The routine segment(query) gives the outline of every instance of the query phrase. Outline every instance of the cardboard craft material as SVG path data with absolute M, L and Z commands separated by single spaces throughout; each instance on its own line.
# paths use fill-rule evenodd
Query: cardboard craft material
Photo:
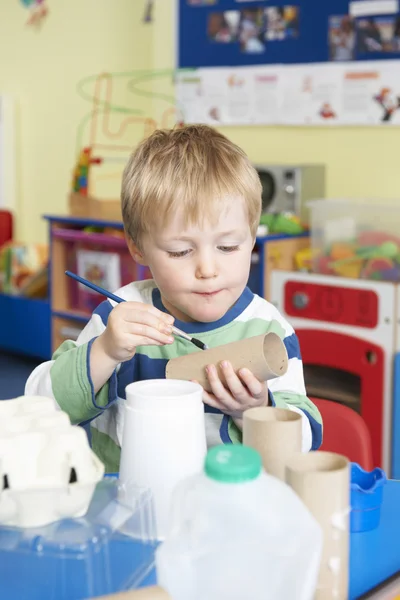
M 141 589 L 104 596 L 100 597 L 104 600 L 172 600 L 170 596 L 159 586 L 152 586 Z
M 319 451 L 306 454 L 299 454 L 291 458 L 286 467 L 286 481 L 299 496 L 319 523 L 323 530 L 324 541 L 319 576 L 315 600 L 346 600 L 348 596 L 349 534 L 350 477 L 349 472 L 349 460 L 340 454 Z
M 287 461 L 295 454 L 301 452 L 302 440 L 302 418 L 300 414 L 291 410 L 272 407 L 257 407 L 245 411 L 243 417 L 243 444 L 252 447 L 260 453 L 265 471 L 285 482 L 285 473 Z
M 196 352 L 172 359 L 166 365 L 166 379 L 196 380 L 206 391 L 212 391 L 206 376 L 205 367 L 211 363 L 217 367 L 222 383 L 226 383 L 220 364 L 224 359 L 232 364 L 234 371 L 238 372 L 241 368 L 247 368 L 261 381 L 267 381 L 286 374 L 288 366 L 288 357 L 284 343 L 277 334 L 272 332 L 249 338 L 207 350 Z

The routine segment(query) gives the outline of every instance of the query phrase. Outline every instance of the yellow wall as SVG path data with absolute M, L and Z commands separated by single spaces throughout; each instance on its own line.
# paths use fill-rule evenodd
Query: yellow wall
M 375 197 L 400 198 L 400 128 L 387 128 L 379 127 L 362 128 L 348 127 L 344 128 L 266 127 L 224 127 L 220 130 L 244 148 L 252 160 L 259 163 L 306 163 L 319 162 L 327 165 L 327 195 L 331 197 Z M 154 60 L 157 67 L 173 66 L 173 37 L 170 30 L 165 27 L 165 23 L 172 23 L 174 0 L 160 0 L 157 4 L 154 36 L 155 44 Z
M 46 239 L 46 227 L 40 216 L 44 213 L 66 213 L 67 199 L 76 149 L 77 128 L 79 123 L 91 109 L 91 104 L 80 97 L 76 90 L 77 83 L 84 78 L 103 71 L 120 72 L 150 68 L 152 61 L 152 27 L 142 23 L 144 0 L 47 0 L 49 15 L 39 31 L 25 26 L 29 14 L 20 0 L 10 0 L 0 2 L 0 91 L 15 97 L 17 104 L 17 187 L 16 210 L 17 237 L 27 241 L 38 241 Z M 136 133 L 130 137 L 134 143 Z M 126 94 L 125 90 L 120 91 L 121 96 Z
M 38 31 L 24 25 L 28 14 L 19 0 L 0 2 L 0 93 L 7 93 L 15 97 L 17 102 L 17 236 L 25 241 L 40 241 L 46 239 L 46 227 L 40 216 L 44 213 L 66 213 L 72 167 L 76 156 L 78 126 L 92 109 L 92 104 L 78 95 L 76 87 L 79 81 L 102 72 L 122 73 L 153 68 L 158 72 L 154 80 L 141 86 L 141 94 L 133 96 L 127 86 L 128 76 L 117 77 L 113 100 L 120 106 L 142 111 L 144 116 L 153 116 L 158 124 L 164 124 L 161 119 L 171 105 L 173 90 L 171 74 L 174 62 L 174 0 L 155 0 L 154 24 L 142 23 L 145 0 L 47 0 L 50 12 L 47 20 Z M 339 128 L 227 127 L 222 129 L 228 136 L 243 147 L 255 162 L 300 163 L 321 162 L 327 164 L 327 195 L 332 196 L 400 197 L 399 152 L 400 128 Z M 95 187 L 100 196 L 117 195 L 119 186 L 120 164 L 114 171 L 114 179 L 95 181 Z M 133 146 L 143 135 L 143 124 L 129 127 L 124 137 L 124 144 Z M 117 132 L 122 117 L 117 113 L 111 117 L 111 128 Z M 89 79 L 83 89 L 90 96 L 93 91 L 94 79 Z M 88 124 L 82 128 L 82 143 L 88 143 Z M 148 91 L 158 95 L 152 102 L 149 98 Z

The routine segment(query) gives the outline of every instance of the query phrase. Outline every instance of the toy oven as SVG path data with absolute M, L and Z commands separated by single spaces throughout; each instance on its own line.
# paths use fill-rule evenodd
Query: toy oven
M 327 399 L 343 403 L 362 415 L 371 434 L 374 464 L 384 468 L 388 474 L 400 471 L 400 458 L 396 461 L 400 453 L 394 451 L 397 442 L 398 416 L 393 410 L 393 390 L 397 389 L 395 376 L 398 352 L 396 346 L 398 338 L 397 311 L 399 286 L 389 283 L 334 277 L 297 272 L 273 271 L 271 282 L 271 301 L 295 328 L 300 343 L 308 396 Z

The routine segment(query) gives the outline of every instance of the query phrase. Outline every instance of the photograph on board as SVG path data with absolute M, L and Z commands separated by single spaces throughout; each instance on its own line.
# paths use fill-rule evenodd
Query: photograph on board
M 392 51 L 400 53 L 400 16 L 397 16 L 395 19 L 393 35 L 392 42 Z
M 377 16 L 357 19 L 356 24 L 356 48 L 357 54 L 382 53 L 393 52 L 396 44 L 394 39 L 399 37 L 398 24 L 398 18 L 393 15 L 388 15 L 384 16 Z
M 329 57 L 331 61 L 349 61 L 354 59 L 355 49 L 355 29 L 353 19 L 348 15 L 338 15 L 329 17 L 328 31 Z
M 264 26 L 265 26 L 263 10 L 262 8 L 247 8 L 241 10 L 240 13 L 239 36 L 240 48 L 242 52 L 254 54 L 259 53 L 263 53 L 265 50 L 265 42 L 263 38 Z
M 240 11 L 225 11 L 223 12 L 213 12 L 209 14 L 208 20 L 207 33 L 210 40 L 221 43 L 230 43 L 238 40 L 238 32 L 240 17 Z
M 270 41 L 277 40 L 285 40 L 299 36 L 299 10 L 297 6 L 288 5 L 288 6 L 279 7 L 273 6 L 265 8 L 266 27 L 265 34 L 265 38 Z

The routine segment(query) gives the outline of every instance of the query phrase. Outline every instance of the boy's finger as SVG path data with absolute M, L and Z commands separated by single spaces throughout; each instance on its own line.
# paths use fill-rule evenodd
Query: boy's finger
M 174 342 L 174 338 L 171 333 L 165 333 L 154 327 L 149 326 L 141 323 L 127 323 L 126 326 L 126 330 L 128 334 L 137 336 L 141 338 L 145 338 L 165 344 L 170 344 Z
M 226 361 L 222 361 L 221 366 L 222 371 L 223 369 L 224 376 L 229 389 L 236 401 L 241 402 L 245 402 L 248 398 L 248 392 L 239 378 L 235 372 L 230 362 Z
M 214 408 L 216 408 L 221 410 L 225 407 L 224 406 L 214 395 L 204 390 L 203 395 L 203 402 L 208 405 Z
M 265 382 L 260 382 L 253 374 L 249 369 L 244 368 L 239 371 L 238 374 L 241 380 L 245 385 L 252 397 L 257 399 L 262 397 L 266 392 L 266 386 Z
M 232 412 L 237 411 L 240 406 L 229 390 L 223 385 L 219 377 L 218 372 L 215 365 L 207 365 L 206 370 L 208 379 L 212 392 L 216 398 L 223 406 L 223 408 Z
M 127 323 L 138 324 L 145 326 L 151 327 L 157 330 L 167 334 L 172 334 L 172 324 L 168 323 L 163 319 L 159 318 L 150 311 L 142 310 L 129 310 L 125 312 L 123 318 Z
M 154 316 L 159 320 L 163 321 L 172 325 L 175 319 L 172 315 L 163 312 L 151 305 L 147 305 L 142 303 L 132 302 L 125 302 L 123 305 L 127 314 L 127 320 L 134 320 L 136 315 L 139 313 L 143 313 Z

